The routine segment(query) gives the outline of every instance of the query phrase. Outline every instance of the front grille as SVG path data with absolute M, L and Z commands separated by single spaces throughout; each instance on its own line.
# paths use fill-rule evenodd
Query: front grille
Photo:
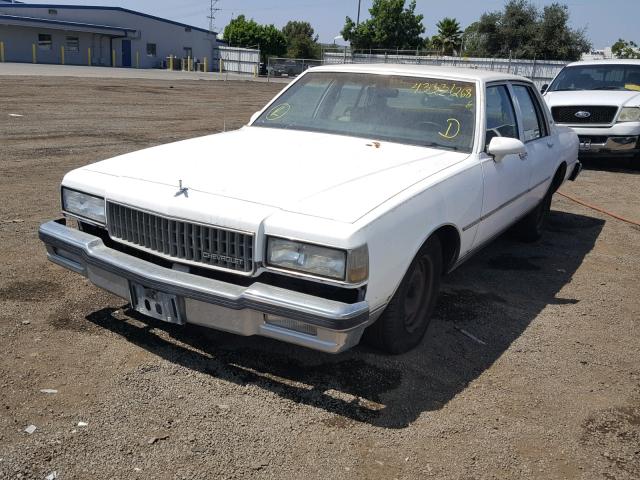
M 107 220 L 109 236 L 113 239 L 154 252 L 173 259 L 196 263 L 201 265 L 218 267 L 241 272 L 253 272 L 253 235 L 223 229 L 179 220 L 170 219 L 114 203 L 107 202 Z
M 608 124 L 612 122 L 618 109 L 616 106 L 557 106 L 552 108 L 552 114 L 555 122 L 567 124 Z M 577 117 L 576 112 L 587 112 L 591 115 L 585 118 Z

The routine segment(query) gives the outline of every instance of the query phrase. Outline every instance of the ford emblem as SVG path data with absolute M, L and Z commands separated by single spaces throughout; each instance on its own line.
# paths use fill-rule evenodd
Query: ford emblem
M 583 119 L 585 118 L 589 118 L 591 115 L 591 113 L 587 111 L 578 111 L 574 114 L 575 116 L 575 117 Z

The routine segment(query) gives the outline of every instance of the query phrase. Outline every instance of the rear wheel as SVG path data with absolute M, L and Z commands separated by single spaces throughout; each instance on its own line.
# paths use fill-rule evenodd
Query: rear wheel
M 534 242 L 539 240 L 542 236 L 548 220 L 552 198 L 553 190 L 550 190 L 541 201 L 538 206 L 523 218 L 514 226 L 513 231 L 516 237 L 520 240 L 526 242 Z
M 410 265 L 398 289 L 381 316 L 365 333 L 364 340 L 372 346 L 391 354 L 398 354 L 406 352 L 418 345 L 424 336 L 430 321 L 433 310 L 436 304 L 442 273 L 442 249 L 438 237 L 434 236 L 425 243 Z

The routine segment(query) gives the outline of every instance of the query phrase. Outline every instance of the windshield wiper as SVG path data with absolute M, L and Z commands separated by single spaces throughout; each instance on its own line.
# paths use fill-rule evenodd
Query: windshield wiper
M 603 86 L 601 87 L 596 87 L 592 89 L 594 90 L 621 90 L 625 88 L 618 86 Z
M 420 144 L 420 146 L 429 147 L 439 148 L 451 150 L 455 151 L 459 151 L 461 149 L 457 146 L 449 145 L 445 145 L 433 142 L 425 142 Z

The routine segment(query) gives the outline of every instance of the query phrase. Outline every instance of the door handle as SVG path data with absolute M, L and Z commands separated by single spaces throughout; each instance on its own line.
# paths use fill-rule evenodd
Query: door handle
M 525 160 L 528 156 L 528 153 L 526 152 L 522 152 L 524 153 L 520 153 L 519 156 L 521 160 Z
M 548 148 L 552 148 L 554 145 L 554 143 L 552 142 L 547 142 L 547 146 Z

